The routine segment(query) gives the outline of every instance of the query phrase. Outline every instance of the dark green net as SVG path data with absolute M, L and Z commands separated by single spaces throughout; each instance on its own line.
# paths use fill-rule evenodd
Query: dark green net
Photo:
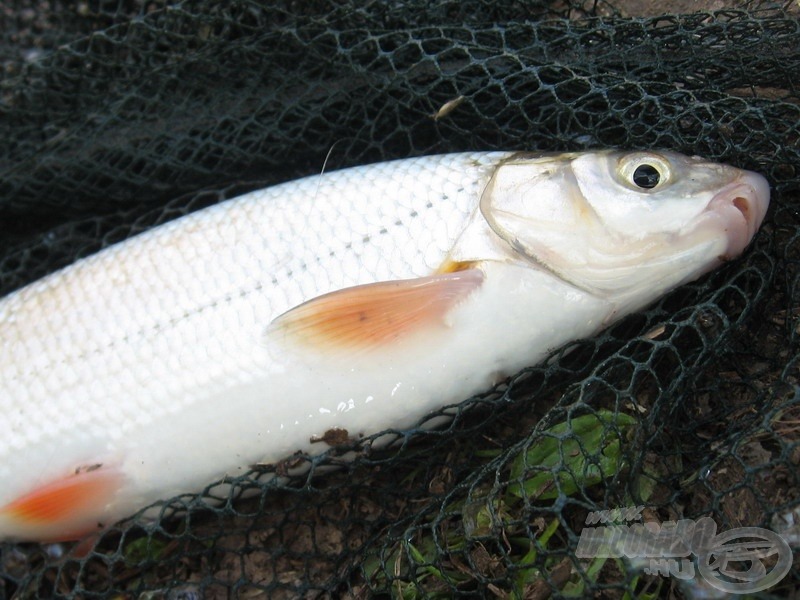
M 344 444 L 317 458 L 291 457 L 277 465 L 259 465 L 214 507 L 206 500 L 220 492 L 164 500 L 164 509 L 179 513 L 154 522 L 132 520 L 114 527 L 82 553 L 58 545 L 0 545 L 0 598 L 132 598 L 399 598 L 599 596 L 692 597 L 713 592 L 692 581 L 648 575 L 631 559 L 579 559 L 576 548 L 589 511 L 642 505 L 646 517 L 661 521 L 712 517 L 721 531 L 744 526 L 768 527 L 800 545 L 800 355 L 800 10 L 795 2 L 708 2 L 709 10 L 685 15 L 703 2 L 462 0 L 438 2 L 258 1 L 209 2 L 9 0 L 0 6 L 0 293 L 6 293 L 100 249 L 167 220 L 255 188 L 320 171 L 329 152 L 328 169 L 408 156 L 473 149 L 578 150 L 597 147 L 664 148 L 699 155 L 762 172 L 773 186 L 773 207 L 759 236 L 744 258 L 670 295 L 651 308 L 517 376 L 495 390 L 450 408 L 455 420 L 443 429 L 395 431 L 399 444 L 386 451 Z M 800 582 L 797 568 L 767 593 L 784 597 Z M 244 489 L 256 496 L 233 500 Z M 438 110 L 458 98 L 451 112 Z

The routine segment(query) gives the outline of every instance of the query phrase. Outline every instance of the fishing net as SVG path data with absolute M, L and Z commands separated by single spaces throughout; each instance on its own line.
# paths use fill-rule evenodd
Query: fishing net
M 712 518 L 720 532 L 750 525 L 779 532 L 795 549 L 800 542 L 800 353 L 800 10 L 796 3 L 722 2 L 684 2 L 545 0 L 448 0 L 443 2 L 253 1 L 7 0 L 0 8 L 0 293 L 4 294 L 77 259 L 167 220 L 255 188 L 320 171 L 328 153 L 327 169 L 416 155 L 473 149 L 669 148 L 760 171 L 773 185 L 773 207 L 759 236 L 744 258 L 676 292 L 596 338 L 571 345 L 485 394 L 448 409 L 456 418 L 444 429 L 396 431 L 397 445 L 379 450 L 342 440 L 320 457 L 293 456 L 230 481 L 233 490 L 164 500 L 164 519 L 121 522 L 87 547 L 6 543 L 0 546 L 0 598 L 357 598 L 602 596 L 715 597 L 703 577 L 666 577 L 635 557 L 578 556 L 582 532 L 598 510 L 633 507 L 648 521 Z M 768 592 L 785 596 L 800 580 L 795 568 Z

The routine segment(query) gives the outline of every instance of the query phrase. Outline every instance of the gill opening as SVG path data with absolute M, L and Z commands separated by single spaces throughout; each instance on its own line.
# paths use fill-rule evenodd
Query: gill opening
M 479 202 L 479 210 L 492 231 L 496 235 L 507 244 L 511 251 L 527 265 L 540 270 L 546 272 L 581 291 L 598 296 L 603 296 L 602 290 L 569 276 L 550 265 L 534 253 L 515 235 L 501 226 L 494 217 L 492 213 L 491 197 L 494 192 L 498 171 L 505 166 L 527 166 L 520 163 L 514 164 L 514 160 L 519 160 L 521 154 L 523 158 L 529 158 L 523 153 L 518 153 L 499 163 L 492 174 L 481 194 Z M 568 158 L 572 155 L 568 154 L 563 155 Z

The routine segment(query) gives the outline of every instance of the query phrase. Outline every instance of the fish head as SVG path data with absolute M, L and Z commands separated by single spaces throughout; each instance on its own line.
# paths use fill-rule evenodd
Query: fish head
M 481 212 L 492 231 L 508 245 L 513 253 L 587 292 L 616 301 L 631 300 L 640 306 L 681 284 L 697 278 L 743 252 L 765 218 L 770 196 L 768 182 L 756 173 L 668 151 L 599 151 L 595 152 L 532 156 L 518 155 L 499 166 L 481 199 Z

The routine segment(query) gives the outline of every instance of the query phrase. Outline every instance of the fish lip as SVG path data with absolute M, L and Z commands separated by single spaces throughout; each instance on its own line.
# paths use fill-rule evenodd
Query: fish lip
M 706 211 L 717 214 L 723 221 L 728 238 L 728 245 L 725 252 L 719 257 L 721 261 L 727 261 L 737 257 L 744 251 L 754 237 L 765 217 L 769 205 L 770 193 L 769 186 L 765 178 L 759 174 L 745 170 L 740 177 L 717 192 L 707 206 Z

